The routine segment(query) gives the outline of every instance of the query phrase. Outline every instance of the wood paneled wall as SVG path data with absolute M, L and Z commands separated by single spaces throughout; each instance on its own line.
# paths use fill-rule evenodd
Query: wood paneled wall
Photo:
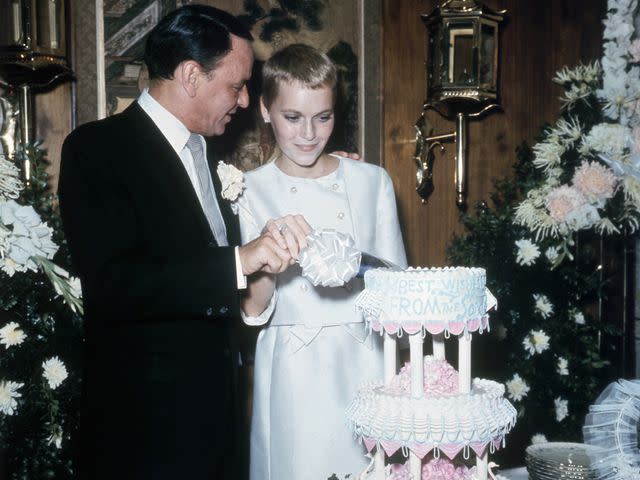
M 503 112 L 491 113 L 482 119 L 470 122 L 468 132 L 468 204 L 471 209 L 478 201 L 489 200 L 493 179 L 511 173 L 511 166 L 515 161 L 515 148 L 524 141 L 531 143 L 544 122 L 553 123 L 558 118 L 562 88 L 551 81 L 556 71 L 565 65 L 572 66 L 601 58 L 603 22 L 607 0 L 484 0 L 485 5 L 495 9 L 508 9 L 507 19 L 502 28 L 501 42 L 500 89 Z M 394 181 L 410 264 L 426 266 L 446 266 L 445 249 L 453 234 L 462 231 L 455 202 L 454 179 L 455 145 L 447 143 L 445 155 L 436 154 L 435 171 L 435 191 L 425 206 L 415 192 L 415 167 L 411 159 L 415 149 L 413 125 L 420 114 L 425 95 L 425 28 L 420 18 L 420 13 L 431 13 L 437 0 L 383 0 L 383 163 Z M 454 132 L 455 124 L 430 111 L 429 118 L 436 134 Z

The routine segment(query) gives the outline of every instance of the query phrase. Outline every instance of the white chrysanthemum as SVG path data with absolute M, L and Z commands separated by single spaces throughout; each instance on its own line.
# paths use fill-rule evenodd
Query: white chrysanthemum
M 529 355 L 533 355 L 535 352 L 535 348 L 532 342 L 531 337 L 530 335 L 527 335 L 523 338 L 522 343 L 525 350 Z
M 506 382 L 506 386 L 508 395 L 511 399 L 515 401 L 519 401 L 523 399 L 529 392 L 530 388 L 527 384 L 518 374 L 514 374 L 513 378 Z
M 553 304 L 550 301 L 546 295 L 542 294 L 532 294 L 535 302 L 535 308 L 538 313 L 545 319 L 549 318 L 553 314 L 554 310 Z
M 536 167 L 546 169 L 554 167 L 561 163 L 561 157 L 567 148 L 558 141 L 555 142 L 547 140 L 547 141 L 537 143 L 533 148 L 534 156 L 534 160 L 533 162 Z
M 233 202 L 241 195 L 245 187 L 244 182 L 243 173 L 238 169 L 235 166 L 227 164 L 221 161 L 218 162 L 217 173 L 221 182 L 221 193 L 222 197 Z
M 552 246 L 547 248 L 545 252 L 545 256 L 550 263 L 553 265 L 558 258 L 560 254 L 559 248 L 556 246 Z
M 531 330 L 523 340 L 523 345 L 525 349 L 531 355 L 537 353 L 541 353 L 549 349 L 549 343 L 550 337 L 542 330 Z
M 579 100 L 584 99 L 596 92 L 601 72 L 600 63 L 597 61 L 587 65 L 581 65 L 572 69 L 565 67 L 558 71 L 553 79 L 554 82 L 565 86 L 565 91 L 564 96 L 560 98 L 563 109 L 571 109 L 574 103 Z
M 583 83 L 577 84 L 571 84 L 568 89 L 565 90 L 564 94 L 561 98 L 560 96 L 561 106 L 562 109 L 570 109 L 575 103 L 579 101 L 587 98 L 594 93 L 595 88 L 589 84 Z
M 600 61 L 595 61 L 585 65 L 580 65 L 574 68 L 564 67 L 556 73 L 555 77 L 552 80 L 556 83 L 560 84 L 577 83 L 584 82 L 589 83 L 597 81 L 601 73 Z
M 576 324 L 583 325 L 586 323 L 585 318 L 582 312 L 576 311 L 573 316 L 574 320 Z
M 624 75 L 613 75 L 604 73 L 603 78 L 603 88 L 597 92 L 599 97 L 605 101 L 603 112 L 609 119 L 623 121 L 624 106 L 627 101 L 627 88 Z M 582 152 L 587 153 L 588 147 Z
M 532 342 L 535 349 L 536 353 L 541 353 L 549 348 L 549 343 L 550 337 L 542 330 L 535 330 L 531 332 L 532 338 Z
M 17 390 L 25 384 L 9 381 L 0 381 L 0 412 L 1 412 L 7 415 L 12 415 L 17 407 L 17 398 L 21 397 L 21 394 Z
M 6 325 L 0 329 L 0 344 L 5 345 L 6 350 L 11 346 L 22 344 L 26 337 L 26 334 L 19 328 L 19 324 L 15 322 L 11 322 Z
M 558 120 L 553 129 L 556 134 L 563 138 L 565 142 L 569 145 L 571 145 L 582 137 L 583 132 L 582 127 L 577 117 L 571 117 L 567 120 L 562 118 Z
M 558 359 L 557 370 L 559 374 L 560 375 L 565 376 L 569 374 L 568 367 L 568 361 L 567 359 L 563 357 L 559 357 Z
M 531 440 L 531 444 L 534 445 L 539 444 L 548 443 L 548 441 L 545 435 L 540 433 L 537 433 L 532 436 Z
M 55 389 L 69 376 L 64 363 L 56 356 L 44 361 L 42 365 L 44 371 L 43 375 L 48 382 L 51 389 Z
M 557 397 L 554 401 L 555 407 L 556 419 L 559 423 L 568 416 L 568 400 Z
M 23 187 L 23 183 L 19 180 L 20 172 L 16 165 L 5 158 L 5 156 L 0 154 L 0 201 L 17 198 Z
M 631 132 L 629 128 L 619 124 L 605 123 L 594 125 L 590 131 L 583 139 L 583 148 L 592 151 L 615 157 L 621 157 L 624 153 L 624 149 Z
M 525 227 L 535 234 L 535 240 L 538 241 L 543 239 L 548 236 L 557 236 L 559 232 L 559 226 L 549 214 L 544 206 L 544 200 L 541 200 L 542 195 L 537 195 L 542 192 L 536 190 L 532 190 L 527 194 L 529 198 L 523 201 L 516 207 L 514 219 L 514 223 Z
M 533 264 L 540 254 L 540 251 L 537 245 L 527 239 L 520 239 L 515 242 L 518 249 L 517 254 L 516 261 L 519 265 L 523 265 L 528 266 Z

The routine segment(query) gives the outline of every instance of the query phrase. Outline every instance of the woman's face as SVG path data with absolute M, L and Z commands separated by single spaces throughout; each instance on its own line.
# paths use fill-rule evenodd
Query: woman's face
M 333 93 L 329 87 L 323 87 L 315 89 L 306 88 L 296 83 L 290 84 L 284 83 L 279 85 L 278 94 L 268 110 L 261 101 L 261 106 L 263 117 L 271 122 L 276 141 L 283 154 L 282 160 L 294 171 L 303 172 L 307 169 L 312 169 L 323 150 L 332 132 L 334 124 Z

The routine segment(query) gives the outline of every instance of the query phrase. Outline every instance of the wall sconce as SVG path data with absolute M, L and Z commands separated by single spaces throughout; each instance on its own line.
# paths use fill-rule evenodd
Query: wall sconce
M 434 148 L 444 149 L 443 142 L 456 141 L 456 166 L 455 171 L 456 203 L 462 210 L 466 205 L 466 175 L 467 119 L 479 117 L 492 109 L 499 108 L 498 93 L 499 24 L 503 21 L 506 11 L 493 11 L 473 0 L 448 0 L 435 8 L 430 15 L 420 15 L 428 31 L 426 72 L 427 76 L 427 96 L 421 115 L 415 125 L 416 133 L 416 149 L 413 159 L 416 164 L 416 190 L 424 204 L 434 189 L 433 178 Z M 452 133 L 434 136 L 425 113 L 431 109 L 448 119 L 456 119 L 456 130 Z
M 31 142 L 33 124 L 32 99 L 32 89 L 43 89 L 53 85 L 56 81 L 73 76 L 68 64 L 66 50 L 67 41 L 66 36 L 67 27 L 66 20 L 66 0 L 0 0 L 0 86 L 19 90 L 20 130 L 21 143 L 25 146 Z M 31 166 L 25 155 L 23 173 L 26 182 L 30 182 Z

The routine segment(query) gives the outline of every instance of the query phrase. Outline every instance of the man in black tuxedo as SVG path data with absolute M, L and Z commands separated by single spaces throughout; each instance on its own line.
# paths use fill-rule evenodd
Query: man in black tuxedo
M 234 372 L 238 362 L 234 331 L 239 322 L 239 294 L 246 276 L 256 272 L 280 273 L 291 263 L 290 252 L 267 233 L 243 247 L 233 247 L 239 240 L 237 220 L 220 194 L 220 183 L 213 164 L 206 166 L 206 147 L 203 136 L 221 135 L 236 110 L 248 106 L 247 83 L 253 64 L 250 32 L 234 17 L 210 6 L 188 5 L 169 14 L 149 33 L 144 58 L 149 69 L 150 87 L 122 114 L 81 126 L 68 136 L 63 146 L 59 190 L 61 213 L 72 259 L 82 282 L 85 307 L 86 355 L 83 388 L 80 471 L 83 479 L 236 479 L 237 408 L 242 400 L 235 395 Z

